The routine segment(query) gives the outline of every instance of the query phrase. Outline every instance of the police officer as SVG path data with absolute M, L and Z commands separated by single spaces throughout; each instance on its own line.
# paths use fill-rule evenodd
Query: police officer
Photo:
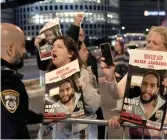
M 1 138 L 4 139 L 28 139 L 30 138 L 26 124 L 42 123 L 43 119 L 43 115 L 41 114 L 37 114 L 29 110 L 28 94 L 27 93 L 24 85 L 22 81 L 20 80 L 24 77 L 16 70 L 23 67 L 23 59 L 26 52 L 25 45 L 25 37 L 23 31 L 18 27 L 12 24 L 4 23 L 2 23 L 1 26 L 1 80 Z

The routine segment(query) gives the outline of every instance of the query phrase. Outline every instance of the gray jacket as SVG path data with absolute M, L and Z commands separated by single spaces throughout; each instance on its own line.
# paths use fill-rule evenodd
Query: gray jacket
M 54 111 L 55 113 L 60 112 L 66 112 L 66 114 L 70 114 L 70 112 L 67 107 L 63 104 L 62 104 L 60 100 L 56 103 L 54 105 L 53 103 L 54 109 Z M 75 108 L 81 96 L 81 94 L 80 93 L 76 93 L 75 91 L 74 95 L 75 93 L 75 99 L 74 108 Z
M 132 108 L 132 113 L 136 114 L 141 115 L 143 120 L 147 120 L 144 114 L 144 108 L 143 104 L 140 99 L 140 97 L 132 98 L 135 100 L 139 100 L 139 105 L 133 105 Z M 166 101 L 159 96 L 158 96 L 156 105 L 149 118 L 153 116 L 152 115 L 156 113 L 162 105 L 164 105 Z M 163 121 L 162 120 L 162 118 L 160 118 L 156 121 L 159 122 Z

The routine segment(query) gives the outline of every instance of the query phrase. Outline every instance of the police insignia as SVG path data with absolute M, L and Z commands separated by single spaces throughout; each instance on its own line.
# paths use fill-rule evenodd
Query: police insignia
M 7 110 L 11 113 L 13 113 L 17 110 L 19 102 L 19 93 L 14 90 L 6 90 L 2 92 L 1 93 L 1 99 L 3 104 Z

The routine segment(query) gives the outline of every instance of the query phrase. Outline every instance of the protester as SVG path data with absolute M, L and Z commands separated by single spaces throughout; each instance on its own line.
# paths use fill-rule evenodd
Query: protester
M 87 64 L 87 67 L 91 67 L 91 71 L 93 72 L 94 76 L 96 76 L 95 78 L 97 82 L 95 83 L 98 84 L 98 67 L 96 58 L 92 55 L 90 51 L 89 52 L 89 53 L 86 64 Z M 80 43 L 78 43 L 78 47 L 79 46 L 81 45 L 86 47 L 89 47 L 85 45 L 86 43 L 87 44 L 88 44 L 86 39 L 85 41 L 85 33 L 83 29 L 84 28 L 80 28 L 79 35 L 79 39 Z M 105 139 L 105 126 L 98 126 L 98 139 Z M 97 117 L 97 119 L 101 120 L 105 120 L 104 119 L 103 113 L 102 110 L 100 106 L 96 113 Z M 80 42 L 84 42 L 84 44 L 84 45 L 82 45 L 82 43 Z M 78 48 L 79 50 L 81 49 L 79 48 Z M 95 82 L 94 79 L 93 81 Z M 96 87 L 98 86 L 97 84 Z
M 77 59 L 80 61 L 81 69 L 81 74 L 80 81 L 82 85 L 83 94 L 85 105 L 86 114 L 85 115 L 83 118 L 91 119 L 95 118 L 95 113 L 96 111 L 99 107 L 101 99 L 100 95 L 98 93 L 97 89 L 94 88 L 90 82 L 90 79 L 89 74 L 79 57 L 77 48 L 75 43 L 71 38 L 66 36 L 61 36 L 63 37 L 57 37 L 54 41 L 54 42 L 51 53 L 52 59 L 52 61 L 49 66 L 49 71 L 63 66 L 67 64 L 76 59 Z M 88 130 L 88 125 L 82 124 L 73 124 L 73 138 L 75 138 L 82 139 L 81 134 L 81 132 L 83 136 L 83 131 L 86 138 L 96 138 L 97 133 L 96 131 L 96 127 L 94 126 L 90 127 L 92 128 Z M 70 139 L 72 135 L 70 131 L 70 124 L 64 124 L 66 125 L 60 124 L 66 129 L 63 129 L 65 130 L 60 132 L 58 128 L 57 130 L 56 123 L 53 130 L 53 138 L 59 139 L 61 138 Z M 89 132 L 89 136 L 88 134 Z
M 120 40 L 116 40 L 115 42 L 113 54 L 113 59 L 115 66 L 115 77 L 117 82 L 118 82 L 124 77 L 128 70 L 129 60 L 129 54 L 125 49 L 125 47 L 124 42 Z M 115 111 L 119 110 L 122 106 L 121 107 L 123 100 L 123 98 L 122 98 L 118 100 L 117 101 L 116 108 L 115 108 L 110 111 Z
M 24 64 L 24 60 L 23 60 L 26 52 L 25 45 L 25 37 L 23 32 L 19 27 L 12 24 L 6 23 L 1 23 L 1 40 L 2 38 L 1 47 L 1 100 L 1 138 L 4 139 L 30 139 L 29 133 L 27 128 L 27 124 L 43 123 L 43 115 L 41 114 L 37 114 L 34 112 L 29 110 L 29 98 L 27 92 L 23 83 L 21 80 L 24 76 L 18 72 L 18 69 L 22 68 Z
M 129 53 L 126 51 L 124 47 L 125 47 L 123 42 L 119 40 L 116 40 L 115 42 L 114 49 L 113 60 L 115 64 L 115 74 L 117 82 L 118 82 L 124 77 L 128 70 L 129 57 Z
M 167 51 L 167 28 L 165 27 L 159 26 L 157 27 L 152 27 L 149 32 L 147 36 L 147 42 L 146 49 L 148 50 L 163 51 Z M 114 74 L 115 69 L 114 67 L 108 68 L 106 64 L 103 62 L 104 58 L 102 58 L 101 65 L 101 67 L 103 71 L 105 74 L 107 85 L 109 90 L 112 96 L 113 93 L 118 95 L 118 97 L 123 98 L 124 95 L 127 78 L 127 74 L 124 76 L 122 80 L 118 83 L 116 82 Z M 144 132 L 145 138 L 151 138 L 158 137 L 160 136 L 160 132 L 155 130 L 148 129 L 144 129 Z M 130 134 L 130 138 L 138 138 L 138 139 L 142 138 L 142 134 L 143 130 L 140 128 L 135 129 L 131 128 L 129 132 Z M 119 122 L 120 118 L 120 116 L 115 116 L 109 120 L 109 125 L 114 127 L 115 128 L 119 127 L 120 126 Z M 165 78 L 163 82 L 162 81 L 163 86 L 167 87 L 167 79 Z M 135 137 L 132 136 L 136 135 L 135 136 Z
M 96 76 L 91 72 L 93 71 L 90 71 L 86 64 L 87 61 L 89 56 L 89 52 L 87 48 L 84 43 L 85 42 L 78 41 L 78 49 L 79 57 L 80 57 L 82 62 L 84 63 L 86 67 L 85 67 L 89 72 L 91 85 L 95 88 L 98 89 L 98 84 L 96 78 Z
M 78 38 L 80 27 L 80 25 L 83 19 L 83 15 L 79 14 L 77 14 L 74 18 L 74 22 L 70 27 L 67 32 L 68 37 L 69 35 L 77 44 Z M 45 71 L 48 69 L 49 61 L 50 63 L 51 59 L 41 61 L 40 58 L 39 53 L 37 50 L 36 57 L 37 55 L 37 60 L 38 68 L 43 71 Z M 34 42 L 34 45 L 38 48 L 40 43 L 42 40 L 38 38 L 41 36 L 37 36 Z M 52 43 L 53 45 L 53 41 L 52 39 Z M 51 41 L 50 42 L 51 44 Z

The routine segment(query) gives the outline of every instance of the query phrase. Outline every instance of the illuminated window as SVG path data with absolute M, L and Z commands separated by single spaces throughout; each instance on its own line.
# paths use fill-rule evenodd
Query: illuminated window
M 69 18 L 67 18 L 66 17 L 65 22 L 69 22 Z
M 109 5 L 113 7 L 117 7 L 115 8 L 119 7 L 119 0 L 109 0 Z
M 72 18 L 70 18 L 70 22 L 74 22 L 74 19 Z

